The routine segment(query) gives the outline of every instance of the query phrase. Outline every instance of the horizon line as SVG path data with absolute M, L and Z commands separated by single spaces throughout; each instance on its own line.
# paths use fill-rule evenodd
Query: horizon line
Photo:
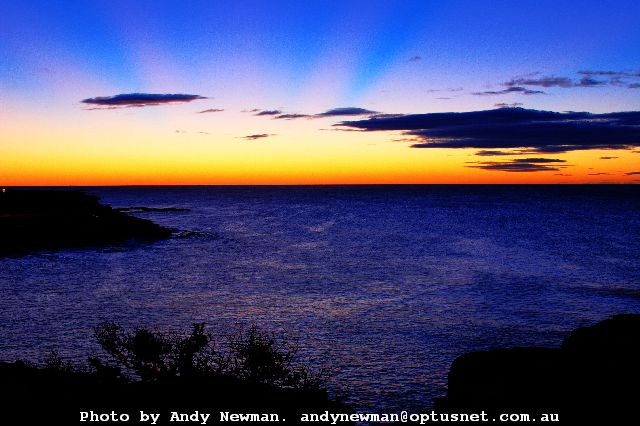
M 40 188 L 93 188 L 97 187 L 108 188 L 149 187 L 342 187 L 365 186 L 636 186 L 640 183 L 624 182 L 595 182 L 573 183 L 517 183 L 500 182 L 496 183 L 347 183 L 287 184 L 130 184 L 108 185 L 4 185 L 0 185 L 0 188 L 5 189 Z

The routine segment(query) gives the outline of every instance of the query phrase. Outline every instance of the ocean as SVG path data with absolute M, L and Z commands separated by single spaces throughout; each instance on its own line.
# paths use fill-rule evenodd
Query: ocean
M 91 187 L 82 189 L 114 207 L 144 206 L 161 210 L 133 213 L 177 230 L 171 239 L 154 243 L 131 243 L 123 246 L 43 252 L 22 257 L 0 259 L 0 360 L 40 360 L 52 349 L 77 362 L 100 350 L 92 336 L 93 327 L 101 320 L 113 320 L 129 328 L 146 326 L 157 330 L 187 332 L 193 322 L 205 322 L 214 335 L 239 325 L 255 324 L 263 330 L 287 336 L 299 346 L 299 355 L 313 367 L 328 371 L 331 393 L 344 396 L 355 409 L 372 412 L 424 409 L 446 392 L 446 375 L 451 362 L 464 352 L 521 345 L 558 346 L 574 327 L 589 325 L 617 313 L 640 313 L 640 186 L 594 185 L 582 186 L 376 185 L 372 186 L 287 186 Z

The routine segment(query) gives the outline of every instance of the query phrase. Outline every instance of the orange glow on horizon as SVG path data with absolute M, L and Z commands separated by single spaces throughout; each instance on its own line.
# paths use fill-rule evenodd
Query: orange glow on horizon
M 35 122 L 31 116 L 16 113 L 9 117 L 0 139 L 0 155 L 3 159 L 0 171 L 0 185 L 9 186 L 183 185 L 354 184 L 495 184 L 500 183 L 529 184 L 634 183 L 639 176 L 625 174 L 638 170 L 639 153 L 621 150 L 600 150 L 576 151 L 559 154 L 531 154 L 526 157 L 562 158 L 566 163 L 558 163 L 561 170 L 537 172 L 507 172 L 474 168 L 479 161 L 511 161 L 513 156 L 491 157 L 476 156 L 477 149 L 412 149 L 409 142 L 397 142 L 398 134 L 386 132 L 345 132 L 332 130 L 332 121 L 310 120 L 285 121 L 247 117 L 247 113 L 185 114 L 177 119 L 168 114 L 168 109 L 148 109 L 152 112 L 110 111 L 76 111 L 61 113 L 61 118 L 52 114 Z M 274 136 L 256 140 L 244 140 L 243 135 L 266 133 Z M 601 157 L 615 157 L 604 161 Z

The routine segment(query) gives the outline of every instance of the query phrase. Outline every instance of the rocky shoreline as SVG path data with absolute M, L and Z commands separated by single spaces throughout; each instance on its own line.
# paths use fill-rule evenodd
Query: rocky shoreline
M 511 413 L 524 412 L 539 416 L 554 413 L 559 414 L 561 424 L 579 424 L 595 420 L 604 424 L 623 424 L 637 417 L 637 402 L 640 396 L 638 385 L 640 377 L 640 315 L 627 314 L 614 316 L 589 327 L 582 327 L 575 330 L 566 338 L 560 348 L 523 347 L 474 352 L 461 355 L 453 363 L 449 371 L 447 396 L 437 401 L 435 407 L 436 411 L 447 412 L 486 410 L 495 413 Z
M 19 256 L 42 250 L 55 250 L 67 248 L 92 247 L 125 243 L 130 240 L 153 241 L 170 237 L 172 231 L 148 220 L 134 217 L 100 203 L 98 197 L 76 190 L 22 189 L 3 189 L 0 195 L 0 256 Z

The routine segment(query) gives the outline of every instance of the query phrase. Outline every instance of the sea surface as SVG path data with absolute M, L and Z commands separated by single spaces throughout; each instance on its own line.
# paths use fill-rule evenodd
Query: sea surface
M 314 367 L 328 370 L 332 392 L 343 395 L 356 409 L 374 411 L 425 408 L 445 392 L 448 367 L 456 357 L 468 351 L 524 345 L 558 346 L 574 327 L 592 324 L 615 313 L 640 313 L 640 186 L 454 186 L 96 187 L 83 189 L 115 207 L 183 208 L 189 210 L 134 213 L 176 230 L 174 238 L 156 243 L 38 253 L 18 258 L 0 258 L 0 359 L 41 359 L 52 348 L 77 361 L 99 350 L 92 337 L 92 329 L 100 320 L 114 320 L 127 327 L 148 326 L 155 329 L 187 332 L 193 322 L 205 322 L 217 333 L 239 324 L 255 324 L 268 331 L 284 334 L 298 343 L 301 355 Z

